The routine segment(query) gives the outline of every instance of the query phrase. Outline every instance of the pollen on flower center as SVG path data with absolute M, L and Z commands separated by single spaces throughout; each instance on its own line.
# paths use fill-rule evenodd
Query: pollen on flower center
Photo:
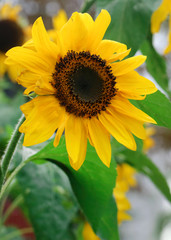
M 17 46 L 22 45 L 22 44 L 24 40 L 24 34 L 22 29 L 16 22 L 12 20 L 4 19 L 5 20 L 0 20 L 0 52 L 4 53 L 10 49 L 11 48 L 15 46 Z
M 56 97 L 59 101 L 60 105 L 65 107 L 66 111 L 71 114 L 81 117 L 86 117 L 90 118 L 97 115 L 102 111 L 105 111 L 107 106 L 110 104 L 111 98 L 115 96 L 116 92 L 115 83 L 116 85 L 116 77 L 112 74 L 111 67 L 107 65 L 105 60 L 96 55 L 91 55 L 90 52 L 80 52 L 68 51 L 65 57 L 60 59 L 60 61 L 56 63 L 55 71 L 53 74 L 53 81 L 52 85 L 56 90 Z

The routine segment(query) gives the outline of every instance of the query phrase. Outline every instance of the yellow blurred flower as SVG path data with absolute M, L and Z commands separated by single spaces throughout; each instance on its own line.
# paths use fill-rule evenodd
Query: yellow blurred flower
M 143 141 L 143 150 L 144 152 L 148 152 L 150 148 L 152 148 L 155 144 L 155 140 L 154 142 L 153 138 L 151 138 L 156 132 L 155 128 L 153 127 L 149 127 L 147 126 L 145 130 L 146 130 L 146 137 Z
M 136 180 L 134 176 L 136 171 L 134 171 L 136 170 L 127 164 L 122 164 L 117 166 L 117 172 L 118 174 L 116 182 L 116 186 L 114 189 L 114 195 L 116 202 L 118 210 L 118 221 L 119 225 L 122 221 L 126 220 L 130 220 L 132 218 L 125 212 L 129 210 L 130 210 L 131 206 L 129 201 L 126 197 L 126 192 L 128 192 L 130 188 L 131 187 L 135 187 L 136 185 Z
M 19 67 L 10 65 L 10 66 L 6 65 L 4 62 L 6 58 L 5 53 L 11 48 L 15 46 L 21 45 L 29 38 L 27 37 L 31 37 L 30 32 L 30 27 L 27 27 L 23 28 L 20 23 L 21 21 L 19 14 L 21 10 L 21 6 L 20 5 L 12 6 L 9 4 L 4 4 L 0 9 L 0 60 L 0 77 L 4 77 L 2 76 L 7 72 L 11 80 L 15 81 L 18 72 L 18 68 Z
M 59 10 L 58 14 L 53 17 L 52 22 L 53 20 L 53 24 L 54 30 L 55 28 L 58 32 L 68 20 L 66 12 L 62 9 L 60 10 Z
M 83 239 L 86 240 L 99 240 L 101 239 L 97 236 L 96 235 L 93 231 L 91 227 L 87 221 L 84 225 L 83 232 Z
M 56 15 L 52 18 L 52 22 L 53 28 L 54 29 L 48 30 L 48 34 L 52 40 L 56 42 L 57 40 L 57 31 L 59 31 L 68 20 L 66 12 L 62 9 L 58 11 L 57 15 Z
M 159 31 L 161 23 L 166 20 L 166 19 L 169 15 L 169 32 L 168 45 L 164 52 L 166 54 L 170 52 L 171 52 L 171 0 L 163 0 L 161 4 L 157 10 L 152 14 L 151 23 L 151 31 L 153 34 Z

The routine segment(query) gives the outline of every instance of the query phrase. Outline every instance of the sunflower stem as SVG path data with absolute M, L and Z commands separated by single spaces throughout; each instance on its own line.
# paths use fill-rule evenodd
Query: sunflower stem
M 6 148 L 3 156 L 2 157 L 0 167 L 0 192 L 5 181 L 8 169 L 9 166 L 13 156 L 16 148 L 21 136 L 21 133 L 19 132 L 19 128 L 24 121 L 25 119 L 24 115 L 22 114 L 21 118 L 19 119 L 18 123 L 15 128 L 10 140 Z
M 7 188 L 13 179 L 22 168 L 30 161 L 31 161 L 31 158 L 28 158 L 28 159 L 20 163 L 10 175 L 7 180 L 4 184 L 1 189 L 0 196 L 0 201 L 4 195 L 4 192 L 5 194 Z
M 96 1 L 97 0 L 85 0 L 85 1 L 80 11 L 81 12 L 83 13 L 88 12 L 88 11 L 91 7 Z

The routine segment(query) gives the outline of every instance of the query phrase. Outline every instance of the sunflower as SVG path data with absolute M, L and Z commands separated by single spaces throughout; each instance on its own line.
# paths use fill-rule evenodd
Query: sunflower
M 146 122 L 157 123 L 153 119 L 130 103 L 128 99 L 134 99 L 139 100 L 144 99 L 147 94 L 153 93 L 157 90 L 155 86 L 152 82 L 138 74 L 134 69 L 138 67 L 146 60 L 146 56 L 136 56 L 123 60 L 130 52 L 125 45 L 115 41 L 106 40 L 102 40 L 111 19 L 109 13 L 103 9 L 94 22 L 88 13 L 82 14 L 77 12 L 73 13 L 71 17 L 57 33 L 57 42 L 51 41 L 45 28 L 43 23 L 42 18 L 38 18 L 33 25 L 32 30 L 32 45 L 27 44 L 21 47 L 15 47 L 8 51 L 6 63 L 20 66 L 23 70 L 17 80 L 18 83 L 26 87 L 25 93 L 28 94 L 33 91 L 38 95 L 33 100 L 21 106 L 21 110 L 25 115 L 26 119 L 19 129 L 20 132 L 25 133 L 24 142 L 24 146 L 29 146 L 41 143 L 50 138 L 56 130 L 56 135 L 54 141 L 54 147 L 58 145 L 61 136 L 65 130 L 66 146 L 71 166 L 76 170 L 80 168 L 86 156 L 87 140 L 94 146 L 98 155 L 104 164 L 108 167 L 110 166 L 111 156 L 110 133 L 119 142 L 132 150 L 136 150 L 136 144 L 132 133 L 139 138 L 145 138 L 145 131 L 143 124 Z
M 0 77 L 2 77 L 7 71 L 10 78 L 11 80 L 15 80 L 17 72 L 17 70 L 15 66 L 8 66 L 4 64 L 4 62 L 6 58 L 5 53 L 11 48 L 18 45 L 22 45 L 25 40 L 29 37 L 29 29 L 27 26 L 25 29 L 20 25 L 21 20 L 19 16 L 19 11 L 20 13 L 21 9 L 20 5 L 12 6 L 9 4 L 4 4 L 0 9 L 0 60 Z
M 168 45 L 165 50 L 164 53 L 167 54 L 170 52 L 171 52 L 171 1 L 169 0 L 163 0 L 161 4 L 157 10 L 153 13 L 151 20 L 151 31 L 153 34 L 159 31 L 161 23 L 169 16 L 169 32 Z

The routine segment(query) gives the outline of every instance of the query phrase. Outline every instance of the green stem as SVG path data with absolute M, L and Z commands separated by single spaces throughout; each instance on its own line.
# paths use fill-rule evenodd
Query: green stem
M 18 122 L 11 138 L 7 146 L 4 154 L 1 161 L 0 172 L 0 191 L 1 189 L 6 177 L 8 168 L 11 161 L 17 145 L 19 141 L 21 134 L 19 131 L 19 128 L 24 121 L 25 119 L 24 115 L 22 115 Z
M 23 228 L 25 229 L 18 230 L 12 231 L 14 232 L 9 233 L 0 240 L 11 240 L 15 238 L 24 234 L 31 233 L 33 232 L 33 229 L 31 228 Z
M 23 200 L 23 196 L 21 195 L 19 195 L 12 203 L 8 208 L 5 213 L 3 217 L 2 218 L 2 222 L 5 223 L 5 222 L 13 211 L 14 211 L 15 208 L 20 205 L 20 202 L 21 204 Z
M 80 12 L 84 13 L 87 12 L 88 12 L 88 11 L 91 7 L 96 1 L 97 0 L 86 0 L 83 5 Z
M 7 188 L 13 179 L 16 175 L 26 164 L 27 163 L 31 160 L 29 159 L 27 159 L 27 160 L 20 163 L 20 165 L 18 165 L 15 169 L 10 175 L 7 180 L 2 187 L 0 194 L 0 201 L 3 196 Z

